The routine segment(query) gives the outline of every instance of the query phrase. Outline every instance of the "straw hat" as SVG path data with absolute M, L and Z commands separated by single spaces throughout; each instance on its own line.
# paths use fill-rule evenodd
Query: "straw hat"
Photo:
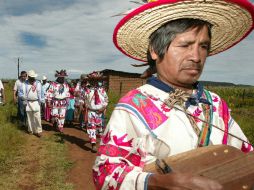
M 105 78 L 107 77 L 102 75 L 104 74 L 98 71 L 93 71 L 93 72 L 88 74 L 87 76 L 88 80 L 102 80 L 107 79 Z
M 43 75 L 42 80 L 47 80 L 47 78 L 48 77 L 44 76 Z
M 193 18 L 207 21 L 213 25 L 212 30 L 212 37 L 210 55 L 213 55 L 223 51 L 235 45 L 248 35 L 254 27 L 254 6 L 248 0 L 149 0 L 150 2 L 145 4 L 129 13 L 119 22 L 114 31 L 113 38 L 114 43 L 118 49 L 129 57 L 142 61 L 147 61 L 146 55 L 148 50 L 149 36 L 162 25 L 170 21 L 183 18 Z
M 38 75 L 39 74 L 36 74 L 34 70 L 29 70 L 27 74 L 28 74 L 28 77 L 36 78 Z

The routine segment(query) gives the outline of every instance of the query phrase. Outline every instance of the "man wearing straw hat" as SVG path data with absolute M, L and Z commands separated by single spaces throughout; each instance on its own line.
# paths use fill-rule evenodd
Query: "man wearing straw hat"
M 254 150 L 238 125 L 232 118 L 226 103 L 216 94 L 204 89 L 198 81 L 201 74 L 207 57 L 221 52 L 231 47 L 239 42 L 253 30 L 254 8 L 252 4 L 245 0 L 209 0 L 205 1 L 197 0 L 153 0 L 132 11 L 119 22 L 114 31 L 113 39 L 117 48 L 126 55 L 137 60 L 147 62 L 150 71 L 157 72 L 157 77 L 148 78 L 147 84 L 131 91 L 119 101 L 114 110 L 103 136 L 93 170 L 94 181 L 97 189 L 170 189 L 217 190 L 223 188 L 221 184 L 214 180 L 199 176 L 184 173 L 172 172 L 162 175 L 143 171 L 144 165 L 154 162 L 158 158 L 163 158 L 194 149 L 210 145 L 223 144 L 234 146 L 245 152 Z
M 41 117 L 40 112 L 41 114 L 41 109 L 40 105 L 44 100 L 44 96 L 41 83 L 35 78 L 39 75 L 37 75 L 34 70 L 30 70 L 27 74 L 28 74 L 28 80 L 23 83 L 20 96 L 25 103 L 26 107 L 27 118 L 28 130 L 29 133 L 41 137 L 42 132 Z

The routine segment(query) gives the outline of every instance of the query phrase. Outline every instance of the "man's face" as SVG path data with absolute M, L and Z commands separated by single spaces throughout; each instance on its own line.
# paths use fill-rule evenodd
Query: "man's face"
M 35 82 L 35 78 L 33 77 L 28 77 L 28 79 L 31 84 Z
M 171 43 L 162 60 L 159 60 L 157 55 L 152 50 L 151 54 L 152 58 L 156 60 L 157 73 L 159 79 L 168 84 L 178 88 L 188 88 L 186 89 L 192 88 L 192 86 L 199 78 L 202 72 L 206 58 L 208 55 L 208 50 L 210 43 L 210 39 L 208 35 L 208 30 L 206 26 L 198 30 L 194 28 L 187 31 L 176 35 L 175 39 Z
M 97 82 L 95 80 L 91 80 L 90 83 L 91 86 L 96 86 Z
M 27 74 L 21 74 L 20 76 L 20 80 L 23 81 L 25 81 L 27 78 Z
M 64 82 L 64 77 L 58 77 L 57 80 L 59 83 L 63 84 Z
M 81 83 L 81 86 L 84 87 L 86 86 L 87 82 L 83 80 Z

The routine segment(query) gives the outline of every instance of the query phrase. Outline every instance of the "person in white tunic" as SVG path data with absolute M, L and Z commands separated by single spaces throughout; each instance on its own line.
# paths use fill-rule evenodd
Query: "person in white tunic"
M 41 102 L 44 102 L 44 94 L 42 90 L 42 86 L 39 80 L 36 80 L 37 75 L 34 70 L 30 70 L 27 74 L 28 74 L 28 79 L 22 86 L 21 94 L 22 100 L 26 102 L 26 111 L 27 115 L 28 133 L 33 134 L 39 137 L 41 137 L 42 133 L 41 116 L 41 107 L 40 109 Z
M 66 112 L 68 105 L 68 100 L 70 96 L 68 83 L 67 85 L 64 78 L 68 76 L 66 72 L 66 70 L 59 70 L 61 71 L 56 71 L 55 77 L 57 77 L 56 81 L 52 81 L 49 88 L 47 92 L 46 98 L 48 103 L 48 106 L 52 109 L 51 113 L 52 121 L 53 125 L 62 133 L 63 132 L 65 119 Z
M 0 105 L 4 105 L 5 103 L 5 96 L 4 87 L 2 82 L 0 79 Z
M 88 124 L 87 125 L 87 133 L 88 133 L 91 145 L 92 152 L 97 152 L 97 149 L 96 144 L 97 138 L 101 138 L 101 137 L 103 130 L 103 114 L 108 104 L 108 97 L 105 89 L 98 85 L 98 82 L 102 80 L 104 78 L 102 74 L 102 73 L 94 71 L 88 75 L 89 81 L 91 85 L 91 86 L 87 91 L 86 95 L 85 96 L 85 102 L 87 109 Z
M 145 61 L 152 73 L 157 71 L 157 76 L 149 78 L 146 84 L 129 92 L 120 99 L 113 112 L 103 135 L 93 169 L 93 177 L 96 189 L 145 190 L 177 189 L 182 190 L 220 190 L 224 187 L 218 181 L 202 176 L 179 172 L 171 172 L 163 175 L 151 173 L 144 171 L 144 166 L 159 159 L 201 147 L 221 144 L 233 146 L 245 152 L 253 151 L 253 147 L 232 117 L 225 101 L 216 94 L 204 89 L 202 84 L 198 82 L 208 56 L 221 52 L 233 46 L 252 31 L 254 23 L 254 6 L 248 1 L 227 0 L 195 1 L 150 0 L 148 2 L 126 15 L 115 28 L 113 39 L 117 48 L 126 55 L 137 60 Z

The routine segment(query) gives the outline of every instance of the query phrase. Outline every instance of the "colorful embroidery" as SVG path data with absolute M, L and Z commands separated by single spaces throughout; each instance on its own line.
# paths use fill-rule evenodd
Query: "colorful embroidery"
M 115 170 L 119 167 L 120 168 L 124 168 L 126 164 L 124 163 L 114 164 L 116 163 L 110 163 L 108 159 L 107 159 L 105 163 L 100 165 L 99 166 L 99 172 L 97 172 L 93 170 L 93 179 L 96 185 L 99 189 L 101 189 L 105 180 L 106 176 L 112 175 L 111 174 L 116 177 L 115 173 L 119 172 L 119 170 L 116 171 Z M 119 183 L 122 183 L 123 178 L 122 180 L 121 175 L 116 181 Z M 128 167 L 125 167 L 129 169 L 127 170 L 130 171 L 134 168 L 132 166 Z M 121 173 L 125 173 L 124 171 Z M 116 172 L 113 174 L 114 171 Z M 109 185 L 108 188 L 110 185 L 109 183 Z M 111 187 L 113 187 L 112 185 Z M 119 173 L 118 174 L 119 176 Z
M 195 108 L 195 110 L 192 115 L 193 115 L 196 122 L 200 122 L 200 119 L 199 121 L 198 116 L 199 118 L 202 112 L 202 111 L 198 106 L 196 110 Z
M 242 152 L 247 153 L 253 150 L 253 146 L 252 148 L 251 144 L 248 144 L 243 142 L 242 144 L 241 151 L 244 151 Z
M 130 105 L 141 114 L 143 118 L 145 118 L 146 121 L 150 129 L 154 130 L 164 122 L 168 119 L 167 118 L 163 113 L 162 111 L 158 109 L 158 107 L 154 104 L 152 100 L 146 96 L 144 96 L 141 92 L 137 90 L 132 90 L 134 91 L 131 91 L 124 97 L 118 102 L 121 103 L 126 103 L 129 105 Z M 149 114 L 146 113 L 151 113 Z
M 140 155 L 138 155 L 131 153 L 128 151 L 119 147 L 112 145 L 109 144 L 105 145 L 101 145 L 98 152 L 98 155 L 103 155 L 101 154 L 111 157 L 122 157 L 126 159 L 133 164 L 133 165 L 138 166 L 142 165 L 144 163 L 141 163 L 141 159 Z
M 213 95 L 212 98 L 213 96 L 213 102 L 218 102 L 219 100 L 218 96 Z
M 172 109 L 170 108 L 164 103 L 162 103 L 161 108 L 164 112 L 168 112 Z
M 213 113 L 213 103 L 211 95 L 208 90 L 204 90 L 204 95 L 205 93 L 206 98 L 209 102 L 211 105 L 206 104 L 202 104 L 203 112 L 205 117 L 205 121 L 208 123 L 203 123 L 201 132 L 199 136 L 198 145 L 200 147 L 204 146 L 208 146 L 210 142 L 210 137 L 212 129 Z
M 223 137 L 222 144 L 227 144 L 228 138 L 228 131 L 229 127 L 228 129 L 229 114 L 228 108 L 226 102 L 223 100 L 221 100 L 222 116 L 224 123 L 225 128 L 224 129 L 224 133 Z
M 127 134 L 123 135 L 123 136 L 118 138 L 115 134 L 113 137 L 114 143 L 119 146 L 133 147 L 132 146 L 132 141 L 133 139 L 130 140 L 126 142 L 122 141 L 124 140 L 124 138 L 128 135 Z
M 213 106 L 213 112 L 216 112 L 217 110 L 215 106 Z
M 109 131 L 104 135 L 102 136 L 102 140 L 101 138 L 103 144 L 107 144 L 110 140 L 111 139 L 110 134 L 111 136 L 111 131 Z

